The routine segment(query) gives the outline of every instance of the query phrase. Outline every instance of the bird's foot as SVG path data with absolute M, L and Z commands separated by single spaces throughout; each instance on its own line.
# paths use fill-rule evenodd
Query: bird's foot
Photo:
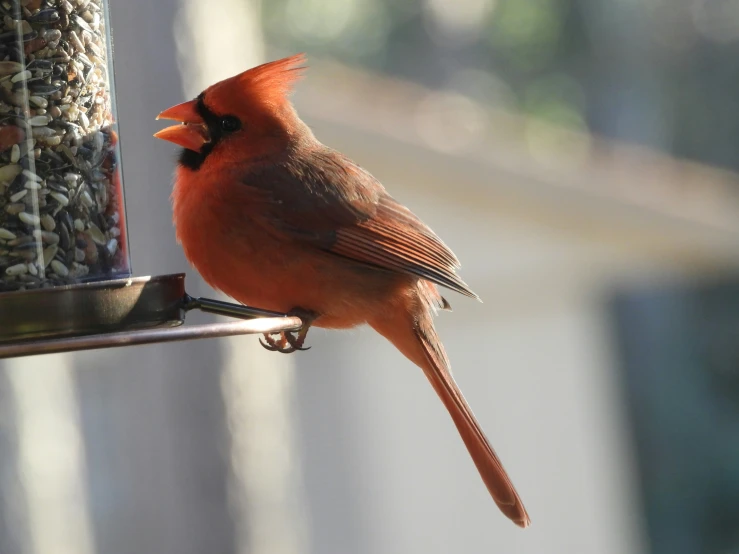
M 285 331 L 277 333 L 264 333 L 264 342 L 260 339 L 260 344 L 266 349 L 270 351 L 275 351 L 286 354 L 292 353 L 299 350 L 303 351 L 311 349 L 303 346 L 312 322 L 316 317 L 315 313 L 298 308 L 289 311 L 288 315 L 298 317 L 303 321 L 303 325 L 297 333 L 290 331 Z M 278 336 L 278 339 L 273 338 L 274 334 Z

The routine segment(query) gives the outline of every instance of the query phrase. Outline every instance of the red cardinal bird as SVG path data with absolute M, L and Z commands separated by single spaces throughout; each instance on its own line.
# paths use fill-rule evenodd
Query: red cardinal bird
M 516 490 L 450 373 L 450 364 L 431 320 L 436 309 L 450 307 L 435 286 L 440 285 L 475 299 L 479 297 L 455 274 L 460 264 L 449 248 L 417 217 L 392 198 L 374 177 L 339 152 L 322 145 L 295 112 L 287 96 L 302 72 L 303 54 L 261 65 L 209 87 L 195 99 L 163 111 L 158 117 L 181 122 L 154 135 L 184 147 L 179 159 L 172 197 L 177 238 L 189 260 L 209 284 L 244 304 L 300 316 L 305 324 L 297 335 L 282 332 L 277 339 L 265 335 L 266 348 L 287 353 L 302 348 L 309 326 L 342 329 L 368 323 L 423 371 L 450 414 L 489 491 L 502 512 L 522 528 L 530 525 L 529 517 Z

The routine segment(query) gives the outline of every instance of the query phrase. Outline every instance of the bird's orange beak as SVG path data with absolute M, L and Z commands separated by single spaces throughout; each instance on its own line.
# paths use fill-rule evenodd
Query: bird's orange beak
M 196 152 L 200 152 L 204 144 L 209 142 L 210 138 L 207 126 L 202 118 L 196 110 L 196 100 L 192 100 L 172 107 L 162 112 L 157 116 L 157 120 L 162 119 L 172 120 L 180 122 L 180 124 L 168 127 L 154 134 L 154 137 L 169 141 L 185 148 Z

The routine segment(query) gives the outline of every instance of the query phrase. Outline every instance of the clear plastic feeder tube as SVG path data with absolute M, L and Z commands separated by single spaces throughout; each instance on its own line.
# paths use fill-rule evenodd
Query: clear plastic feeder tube
M 116 127 L 112 61 L 107 2 L 103 0 L 0 0 L 0 235 L 0 293 L 130 276 L 119 144 Z

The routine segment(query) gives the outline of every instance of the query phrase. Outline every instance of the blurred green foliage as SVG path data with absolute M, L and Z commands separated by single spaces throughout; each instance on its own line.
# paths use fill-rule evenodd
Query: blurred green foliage
M 588 129 L 599 134 L 652 146 L 680 156 L 739 170 L 739 63 L 739 2 L 732 0 L 271 0 L 262 4 L 269 42 L 288 48 L 319 54 L 412 80 L 433 88 L 453 89 L 490 104 L 526 113 L 574 129 Z

